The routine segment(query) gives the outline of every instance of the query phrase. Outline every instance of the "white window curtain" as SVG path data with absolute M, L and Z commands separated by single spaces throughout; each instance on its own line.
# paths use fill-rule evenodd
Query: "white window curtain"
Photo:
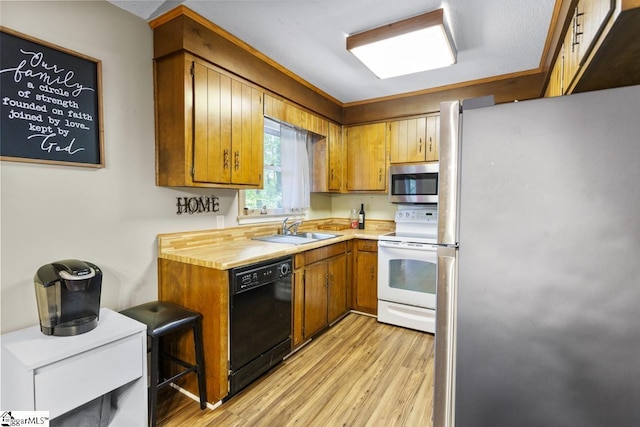
M 281 129 L 281 157 L 283 206 L 285 213 L 294 212 L 302 212 L 308 209 L 310 205 L 310 185 L 309 164 L 307 148 L 307 132 L 282 124 Z

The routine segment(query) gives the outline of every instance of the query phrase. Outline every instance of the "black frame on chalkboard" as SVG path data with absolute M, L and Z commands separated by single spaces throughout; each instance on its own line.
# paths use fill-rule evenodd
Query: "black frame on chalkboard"
M 0 160 L 100 168 L 105 167 L 104 155 L 102 110 L 101 61 L 73 51 L 1 26 L 0 35 L 2 47 L 0 54 Z

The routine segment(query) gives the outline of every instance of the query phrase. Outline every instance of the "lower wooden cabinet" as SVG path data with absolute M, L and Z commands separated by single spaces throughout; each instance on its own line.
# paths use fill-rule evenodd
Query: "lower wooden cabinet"
M 294 287 L 294 300 L 293 343 L 294 347 L 305 341 L 339 318 L 349 310 L 348 287 L 348 254 L 346 241 L 308 251 L 295 256 Z
M 377 240 L 357 240 L 355 244 L 355 265 L 353 270 L 352 291 L 352 303 L 354 310 L 377 315 L 377 283 L 378 269 Z
M 159 300 L 176 303 L 199 312 L 204 316 L 202 321 L 207 397 L 209 402 L 217 402 L 228 395 L 228 355 L 229 331 L 228 327 L 229 311 L 229 271 L 210 268 L 162 258 L 158 258 L 158 294 Z M 195 354 L 192 334 L 186 333 L 172 338 L 170 343 L 176 355 L 184 360 L 195 360 Z M 197 375 L 187 375 L 181 381 L 181 387 L 198 396 Z

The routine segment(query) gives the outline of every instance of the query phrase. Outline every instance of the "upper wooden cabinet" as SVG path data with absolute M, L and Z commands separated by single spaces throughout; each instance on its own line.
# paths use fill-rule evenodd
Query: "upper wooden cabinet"
M 156 141 L 157 185 L 168 186 L 217 187 L 228 188 L 258 188 L 262 186 L 264 120 L 263 116 L 262 91 L 187 53 L 181 53 L 155 60 L 156 123 L 157 130 Z
M 315 141 L 312 146 L 313 166 L 312 192 L 320 192 L 339 193 L 343 191 L 343 164 L 344 155 L 342 139 L 342 127 L 330 121 L 328 129 L 328 135 L 324 138 Z
M 386 127 L 384 123 L 348 127 L 345 131 L 346 139 L 347 163 L 347 170 L 346 191 L 358 191 L 381 192 L 386 190 L 387 173 L 386 156 L 386 139 L 385 135 Z
M 343 192 L 343 175 L 344 155 L 343 145 L 342 126 L 331 123 L 329 124 L 328 145 L 328 164 L 329 164 L 327 177 L 328 179 L 328 188 L 329 192 Z
M 288 123 L 300 128 L 305 129 L 315 134 L 314 140 L 311 146 L 312 166 L 312 192 L 343 192 L 343 160 L 344 156 L 342 140 L 342 127 L 288 102 L 265 93 L 264 116 L 283 122 Z
M 394 121 L 387 123 L 387 142 L 390 152 L 390 163 L 410 163 L 430 161 L 438 161 L 438 155 L 439 116 L 430 116 Z
M 288 102 L 265 93 L 264 117 L 265 116 L 281 122 L 285 122 L 318 135 L 326 136 L 328 132 L 328 121 L 314 114 Z
M 640 3 L 636 0 L 580 0 L 575 9 L 559 55 L 551 71 L 549 83 L 545 92 L 545 97 L 640 84 L 640 63 L 637 59 L 640 55 L 640 39 L 637 35 L 637 29 L 640 24 Z
M 562 82 L 563 84 L 563 62 L 562 58 L 563 54 L 563 47 L 561 47 L 561 50 L 557 60 L 554 65 L 552 69 L 547 87 L 545 91 L 545 97 L 549 97 L 558 96 L 562 95 L 563 89 Z
M 580 68 L 593 48 L 595 42 L 602 31 L 607 20 L 613 10 L 615 0 L 580 0 L 575 8 L 571 26 L 568 30 L 563 46 L 565 61 L 564 72 L 563 77 L 565 90 L 572 86 Z

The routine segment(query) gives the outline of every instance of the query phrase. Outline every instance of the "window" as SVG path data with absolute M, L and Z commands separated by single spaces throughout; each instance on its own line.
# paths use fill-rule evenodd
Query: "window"
M 264 156 L 263 189 L 239 191 L 239 222 L 244 223 L 243 219 L 248 219 L 252 222 L 273 220 L 278 222 L 283 216 L 298 217 L 304 217 L 308 211 L 310 190 L 309 163 L 307 151 L 308 132 L 293 127 L 287 124 L 265 118 L 264 131 Z

